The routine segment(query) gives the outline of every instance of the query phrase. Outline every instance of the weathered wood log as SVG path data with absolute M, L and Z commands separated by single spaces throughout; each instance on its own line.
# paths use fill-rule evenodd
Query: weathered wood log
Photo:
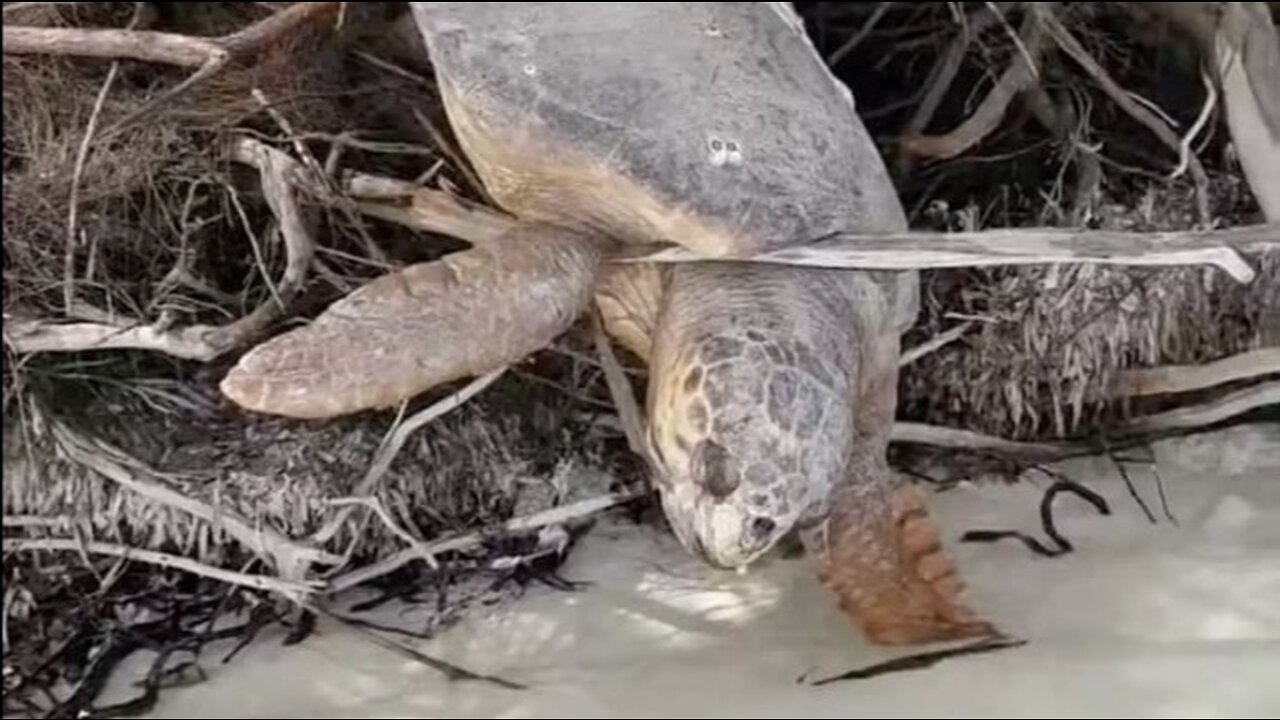
M 754 256 L 750 261 L 823 267 L 890 270 L 1065 263 L 1091 263 L 1136 266 L 1216 265 L 1241 282 L 1249 282 L 1256 273 L 1237 253 L 1260 253 L 1280 249 L 1280 222 L 1216 230 L 1149 233 L 1061 228 L 1022 228 L 950 233 L 918 232 L 876 235 L 843 234 L 806 245 L 787 248 Z M 638 252 L 626 261 L 681 262 L 704 260 L 681 247 Z
M 1178 365 L 1128 370 L 1119 376 L 1115 390 L 1117 396 L 1133 397 L 1180 393 L 1212 387 L 1230 382 L 1272 374 L 1280 374 L 1280 347 L 1270 347 L 1246 352 L 1202 365 Z

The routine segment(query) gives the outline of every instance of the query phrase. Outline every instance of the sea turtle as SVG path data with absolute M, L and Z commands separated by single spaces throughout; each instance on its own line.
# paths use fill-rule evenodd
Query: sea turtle
M 314 321 L 247 352 L 222 383 L 223 394 L 250 410 L 300 417 L 323 417 L 394 404 L 443 382 L 490 371 L 545 347 L 596 302 L 608 333 L 649 364 L 645 441 L 666 516 L 683 546 L 718 568 L 745 568 L 791 533 L 798 534 L 845 610 L 873 643 L 906 644 L 978 636 L 994 630 L 957 598 L 962 586 L 917 493 L 895 486 L 885 456 L 895 408 L 899 338 L 918 312 L 916 274 L 791 267 L 740 261 L 747 256 L 845 231 L 902 231 L 907 221 L 882 160 L 855 112 L 852 95 L 823 65 L 790 3 L 510 3 L 418 2 L 411 4 L 455 135 L 493 200 L 518 219 L 502 235 L 469 250 L 383 276 L 334 304 Z M 608 252 L 627 243 L 678 243 L 710 261 L 671 265 L 608 263 Z

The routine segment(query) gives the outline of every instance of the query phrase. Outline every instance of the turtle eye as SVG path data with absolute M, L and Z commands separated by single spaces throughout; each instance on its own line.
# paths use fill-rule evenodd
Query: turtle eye
M 739 484 L 739 476 L 733 469 L 730 455 L 724 447 L 712 440 L 705 440 L 700 442 L 694 450 L 692 458 L 692 472 L 696 483 L 703 487 L 716 499 L 724 499 L 734 492 Z

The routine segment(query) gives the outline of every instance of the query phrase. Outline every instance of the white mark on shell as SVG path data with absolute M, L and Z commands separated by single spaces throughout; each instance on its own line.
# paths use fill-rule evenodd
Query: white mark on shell
M 734 140 L 725 140 L 714 136 L 709 139 L 708 144 L 710 151 L 709 160 L 712 165 L 716 167 L 727 165 L 736 166 L 741 165 L 744 159 L 740 145 Z

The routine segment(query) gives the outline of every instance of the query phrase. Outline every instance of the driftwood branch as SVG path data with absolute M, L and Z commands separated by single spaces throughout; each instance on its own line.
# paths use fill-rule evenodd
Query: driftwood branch
M 646 442 L 645 419 L 636 400 L 632 387 L 617 357 L 613 350 L 598 308 L 594 308 L 591 314 L 593 339 L 608 388 L 623 426 L 624 432 L 630 450 L 645 461 L 649 467 L 657 467 L 655 459 L 650 452 L 650 447 Z
M 55 28 L 12 26 L 6 25 L 3 29 L 3 52 L 7 55 L 49 55 L 89 57 L 113 60 L 135 60 L 183 67 L 198 68 L 225 55 L 227 51 L 217 39 L 206 39 L 164 32 L 109 29 Z
M 315 252 L 315 245 L 297 200 L 296 191 L 289 179 L 293 167 L 284 153 L 263 151 L 244 154 L 243 159 L 259 168 L 265 197 L 278 222 L 286 251 L 286 267 L 273 295 L 247 316 L 224 326 L 199 325 L 173 328 L 169 319 L 163 318 L 152 325 L 133 319 L 119 319 L 114 322 L 66 323 L 26 318 L 5 318 L 5 340 L 19 354 L 42 352 L 76 352 L 110 349 L 136 349 L 156 351 L 180 358 L 207 362 L 215 359 L 249 341 L 286 312 L 288 303 L 302 287 Z
M 998 127 L 1015 97 L 1034 86 L 1038 80 L 1038 66 L 1043 50 L 1043 35 L 1038 18 L 1040 12 L 1028 11 L 1021 35 L 1021 52 L 1015 53 L 1008 67 L 969 118 L 952 130 L 942 135 L 913 134 L 905 136 L 899 141 L 901 150 L 909 156 L 948 159 L 957 156 L 978 144 Z
M 1238 253 L 1257 253 L 1280 249 L 1280 222 L 1217 230 L 1148 233 L 1060 228 L 1026 228 L 947 233 L 943 232 L 914 232 L 874 235 L 841 234 L 828 239 L 763 253 L 746 260 L 804 266 L 890 270 L 1066 263 L 1090 263 L 1137 266 L 1215 265 L 1243 283 L 1251 281 L 1256 272 Z M 640 251 L 618 259 L 625 262 L 682 262 L 718 260 L 698 256 L 679 246 Z
M 133 560 L 157 566 L 171 568 L 210 578 L 225 583 L 264 591 L 275 592 L 297 601 L 304 599 L 319 587 L 319 583 L 302 583 L 266 576 L 235 572 L 207 565 L 185 557 L 149 550 L 133 548 L 122 545 L 97 542 L 84 542 L 74 539 L 39 539 L 5 538 L 3 542 L 4 553 L 44 551 L 75 552 L 118 557 L 127 560 Z
M 1019 442 L 961 429 L 899 421 L 892 425 L 891 441 L 897 443 L 918 444 L 964 450 L 986 450 L 1025 460 L 1048 461 L 1060 459 L 1085 452 L 1084 448 L 1075 444 Z
M 1270 405 L 1280 406 L 1280 380 L 1256 385 L 1230 393 L 1206 403 L 1179 408 L 1161 413 L 1135 418 L 1125 425 L 1124 432 L 1129 435 L 1145 435 L 1206 427 Z
M 1181 393 L 1270 374 L 1280 374 L 1280 346 L 1246 352 L 1202 365 L 1179 365 L 1129 370 L 1119 376 L 1114 395 L 1132 397 Z
M 1197 42 L 1203 63 L 1210 67 L 1216 79 L 1228 127 L 1244 174 L 1264 216 L 1271 222 L 1280 221 L 1280 84 L 1276 80 L 1280 67 L 1280 33 L 1272 20 L 1272 13 L 1264 2 L 1219 3 L 1215 2 L 1142 2 L 1121 4 L 1134 14 L 1134 22 L 1150 22 L 1148 15 L 1161 19 Z
M 4 25 L 3 30 L 3 54 L 75 56 L 119 60 L 127 59 L 193 68 L 244 60 L 263 51 L 303 24 L 335 12 L 341 2 L 298 2 L 286 9 L 233 34 L 216 38 L 203 38 L 171 33 L 140 30 L 31 27 Z
M 490 528 L 436 541 L 425 545 L 408 548 L 377 563 L 336 577 L 329 582 L 327 590 L 332 595 L 354 587 L 392 572 L 416 559 L 421 559 L 424 554 L 435 557 L 445 553 L 467 550 L 480 546 L 487 538 L 522 533 L 594 515 L 643 496 L 645 492 L 634 490 L 605 495 L 557 507 L 527 516 L 514 518 Z
M 209 327 L 198 326 L 169 330 L 163 322 L 149 325 L 136 321 L 122 320 L 115 324 L 97 323 L 63 323 L 45 320 L 6 317 L 4 331 L 6 342 L 16 353 L 25 354 L 47 352 L 76 352 L 115 349 L 140 349 L 160 352 L 178 358 L 205 361 L 213 360 L 217 356 L 207 339 Z
M 3 31 L 3 53 L 15 55 L 48 55 L 90 57 L 115 60 L 129 59 L 197 69 L 188 78 L 155 98 L 113 125 L 108 134 L 153 111 L 159 104 L 169 101 L 233 64 L 250 60 L 302 25 L 336 12 L 343 3 L 337 2 L 297 2 L 290 7 L 233 34 L 217 38 L 203 38 L 163 32 L 136 30 L 4 26 Z

